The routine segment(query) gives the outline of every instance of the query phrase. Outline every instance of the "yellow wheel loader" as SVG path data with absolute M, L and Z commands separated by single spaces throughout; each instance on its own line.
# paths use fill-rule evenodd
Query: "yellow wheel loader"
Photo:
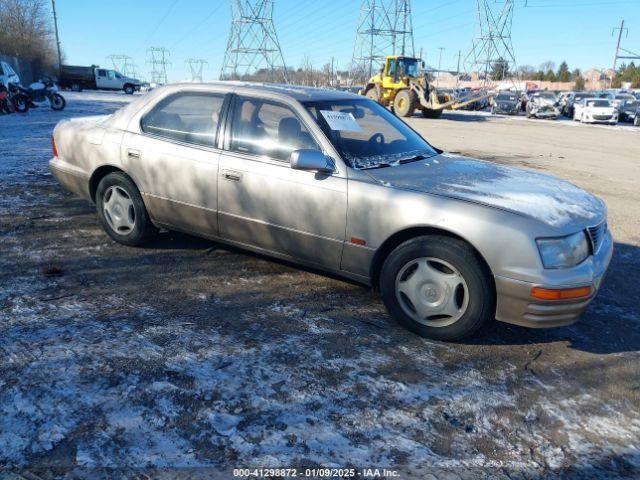
M 434 86 L 429 83 L 426 75 L 419 76 L 418 72 L 421 62 L 418 58 L 399 56 L 387 56 L 384 64 L 379 73 L 371 78 L 360 93 L 392 109 L 398 116 L 409 117 L 413 115 L 416 109 L 420 109 L 425 118 L 439 118 L 445 108 L 458 109 L 468 104 L 492 96 L 488 94 L 460 100 L 453 99 L 450 95 L 438 92 Z

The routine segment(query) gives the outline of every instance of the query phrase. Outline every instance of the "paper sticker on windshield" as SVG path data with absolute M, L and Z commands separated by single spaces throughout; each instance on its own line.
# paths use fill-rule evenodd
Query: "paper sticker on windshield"
M 348 131 L 361 132 L 362 130 L 355 118 L 351 113 L 321 110 L 321 113 L 329 125 L 330 128 L 335 131 Z

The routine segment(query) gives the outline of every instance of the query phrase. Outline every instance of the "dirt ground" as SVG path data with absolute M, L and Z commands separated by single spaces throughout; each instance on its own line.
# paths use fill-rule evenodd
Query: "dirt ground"
M 638 478 L 640 474 L 640 174 L 640 129 L 576 125 L 569 121 L 555 122 L 448 112 L 441 120 L 411 119 L 410 123 L 437 147 L 501 163 L 532 168 L 560 176 L 599 195 L 608 205 L 616 248 L 610 271 L 599 296 L 575 326 L 538 331 L 496 323 L 479 337 L 457 345 L 424 340 L 400 328 L 387 315 L 377 295 L 365 288 L 177 233 L 164 233 L 146 248 L 129 248 L 113 243 L 100 229 L 92 205 L 63 191 L 47 173 L 51 129 L 60 118 L 111 112 L 129 99 L 122 94 L 68 94 L 68 108 L 60 114 L 45 110 L 0 118 L 0 478 L 231 478 L 233 468 L 356 468 L 364 479 L 362 468 L 393 469 L 403 478 Z

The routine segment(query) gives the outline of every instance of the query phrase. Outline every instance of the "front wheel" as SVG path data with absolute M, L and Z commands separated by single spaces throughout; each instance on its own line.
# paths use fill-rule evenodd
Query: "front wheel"
M 380 288 L 383 301 L 390 314 L 405 327 L 423 337 L 448 341 L 460 340 L 473 334 L 484 324 L 492 320 L 495 315 L 495 292 L 490 273 L 470 246 L 462 240 L 438 235 L 417 237 L 402 244 L 393 250 L 383 265 L 380 277 Z
M 152 224 L 138 189 L 130 178 L 122 172 L 114 172 L 105 176 L 98 185 L 96 193 L 96 202 L 98 215 L 105 231 L 111 238 L 120 243 L 131 246 L 139 246 L 151 239 L 157 234 L 157 228 Z
M 415 92 L 407 89 L 404 89 L 399 91 L 396 95 L 393 103 L 394 111 L 398 116 L 405 117 L 411 117 L 414 113 L 418 103 L 418 98 Z
M 52 110 L 56 111 L 60 111 L 64 109 L 66 105 L 66 102 L 63 96 L 57 93 L 54 93 L 51 95 L 50 102 Z
M 26 95 L 20 94 L 16 94 L 12 99 L 12 101 L 15 111 L 19 113 L 27 113 L 29 109 L 30 100 Z

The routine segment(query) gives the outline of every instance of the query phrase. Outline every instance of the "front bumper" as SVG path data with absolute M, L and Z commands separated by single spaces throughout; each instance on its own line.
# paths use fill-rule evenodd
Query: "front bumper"
M 576 322 L 582 313 L 597 294 L 607 270 L 613 253 L 613 241 L 609 231 L 598 251 L 591 259 L 592 268 L 590 282 L 568 280 L 559 285 L 554 285 L 543 282 L 539 283 L 526 282 L 502 276 L 495 275 L 497 299 L 496 319 L 503 322 L 534 328 L 541 328 L 565 326 Z M 556 300 L 546 301 L 531 298 L 531 288 L 538 287 L 554 289 L 581 287 L 590 286 L 592 290 L 591 296 L 569 300 Z

